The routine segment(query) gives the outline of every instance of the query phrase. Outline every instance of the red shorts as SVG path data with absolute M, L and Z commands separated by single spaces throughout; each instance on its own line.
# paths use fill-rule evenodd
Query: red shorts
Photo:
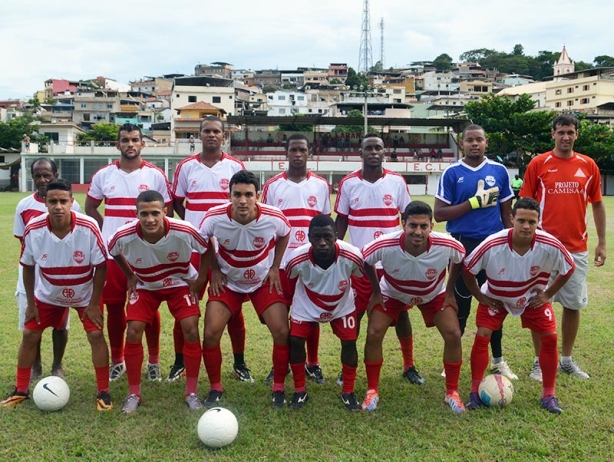
M 61 330 L 65 328 L 69 310 L 69 308 L 45 303 L 35 299 L 35 303 L 38 309 L 39 313 L 40 324 L 37 324 L 35 319 L 30 320 L 29 322 L 25 324 L 24 328 L 31 330 L 43 330 L 49 327 L 51 327 L 57 330 Z M 100 329 L 94 325 L 88 317 L 82 319 L 85 307 L 73 307 L 77 312 L 86 332 L 98 331 Z
M 121 304 L 125 305 L 127 296 L 127 280 L 125 275 L 119 266 L 113 258 L 107 259 L 107 270 L 105 283 L 102 294 L 102 299 L 104 304 Z
M 361 313 L 366 312 L 369 300 L 372 294 L 372 287 L 368 277 L 365 273 L 363 277 L 359 278 L 353 275 L 351 277 L 351 286 L 354 292 L 355 305 L 357 313 Z M 375 271 L 377 271 L 378 281 L 383 275 L 383 269 L 380 268 Z
M 178 287 L 158 290 L 151 290 L 137 289 L 138 296 L 130 298 L 127 308 L 127 321 L 138 321 L 150 324 L 161 303 L 166 300 L 170 312 L 176 320 L 181 320 L 193 316 L 200 316 L 200 308 L 198 303 L 192 303 L 190 293 L 187 286 Z
M 299 278 L 289 279 L 285 270 L 286 269 L 280 269 L 279 273 L 280 275 L 280 280 L 284 297 L 285 299 L 285 304 L 289 309 L 292 304 L 293 298 L 295 291 L 297 279 Z
M 334 319 L 330 323 L 333 332 L 341 341 L 355 341 L 357 338 L 357 331 L 356 333 L 357 321 L 356 312 L 353 312 L 343 317 Z M 316 322 L 300 321 L 290 318 L 290 336 L 306 339 L 312 330 L 318 329 L 320 323 Z
M 427 303 L 421 305 L 417 305 L 423 317 L 426 327 L 435 327 L 434 318 L 439 311 L 442 311 L 445 293 L 442 293 Z M 412 307 L 397 299 L 384 296 L 385 309 L 381 305 L 377 305 L 373 308 L 385 314 L 393 319 L 393 325 L 396 323 L 401 312 L 410 310 Z
M 250 299 L 256 312 L 260 318 L 261 323 L 263 323 L 262 314 L 272 305 L 276 303 L 281 303 L 285 305 L 285 295 L 279 294 L 274 289 L 271 293 L 268 281 L 253 292 L 247 294 L 236 292 L 226 287 L 224 292 L 220 292 L 219 296 L 215 296 L 209 289 L 208 298 L 208 302 L 215 301 L 223 303 L 229 310 L 232 316 L 238 315 L 241 310 L 243 302 L 248 298 Z
M 522 327 L 541 334 L 556 332 L 556 323 L 554 311 L 549 302 L 540 307 L 533 309 L 527 308 L 520 317 L 522 323 Z M 496 311 L 486 305 L 478 304 L 478 308 L 476 316 L 476 323 L 477 327 L 484 327 L 494 331 L 500 329 L 509 312 L 503 308 Z

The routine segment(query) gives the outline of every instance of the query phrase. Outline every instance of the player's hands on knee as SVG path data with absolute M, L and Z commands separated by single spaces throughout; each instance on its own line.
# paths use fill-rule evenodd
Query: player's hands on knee
M 484 180 L 480 179 L 477 184 L 477 189 L 474 197 L 472 197 L 468 200 L 473 210 L 474 209 L 491 207 L 497 204 L 499 196 L 499 188 L 496 186 L 488 189 L 484 189 Z
M 32 305 L 28 304 L 25 314 L 24 324 L 26 324 L 33 319 L 35 320 L 37 324 L 40 324 L 39 312 L 38 309 L 35 304 Z
M 483 305 L 487 306 L 496 310 L 505 308 L 504 307 L 503 302 L 499 300 L 490 297 L 484 294 L 483 294 L 478 298 L 476 297 L 479 303 Z
M 212 267 L 211 274 L 211 278 L 209 286 L 209 289 L 213 295 L 218 296 L 225 291 L 225 286 L 227 282 L 226 277 L 219 269 L 213 269 Z
M 81 318 L 83 321 L 86 317 L 90 319 L 93 324 L 98 328 L 102 330 L 103 326 L 103 318 L 102 313 L 100 307 L 98 303 L 93 303 L 95 304 L 90 303 L 85 309 Z
M 381 293 L 379 294 L 374 294 L 376 293 L 372 294 L 367 305 L 367 316 L 370 316 L 375 306 L 379 305 L 383 308 L 385 308 L 384 302 Z
M 280 276 L 279 272 L 279 268 L 272 266 L 269 270 L 265 279 L 265 283 L 268 280 L 270 288 L 270 293 L 272 293 L 273 289 L 279 294 L 283 293 Z

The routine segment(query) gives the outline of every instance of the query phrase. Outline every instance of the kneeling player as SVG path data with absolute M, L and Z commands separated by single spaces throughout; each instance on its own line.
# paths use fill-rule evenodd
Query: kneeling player
M 141 403 L 141 371 L 143 360 L 142 336 L 146 326 L 154 320 L 162 301 L 166 301 L 173 317 L 180 322 L 184 337 L 183 352 L 186 370 L 185 402 L 190 410 L 202 409 L 202 402 L 196 392 L 202 353 L 200 342 L 198 323 L 200 312 L 198 294 L 206 281 L 207 267 L 204 256 L 207 249 L 207 243 L 190 223 L 166 217 L 166 209 L 162 195 L 158 191 L 151 190 L 140 193 L 137 199 L 137 220 L 120 227 L 114 235 L 110 237 L 108 248 L 127 278 L 129 299 L 127 310 L 128 325 L 125 352 L 125 359 L 130 393 L 123 402 L 122 413 L 134 413 Z M 189 263 L 193 251 L 201 254 L 200 270 L 196 279 L 196 272 Z
M 458 393 L 458 383 L 462 361 L 461 337 L 453 288 L 465 253 L 463 245 L 446 234 L 433 232 L 432 209 L 428 204 L 416 200 L 407 206 L 403 214 L 403 229 L 380 237 L 363 248 L 365 267 L 373 288 L 373 294 L 369 302 L 369 319 L 365 349 L 365 361 L 368 389 L 362 408 L 368 410 L 375 410 L 379 399 L 378 388 L 380 372 L 383 362 L 382 342 L 388 328 L 401 312 L 417 305 L 421 312 L 427 327 L 437 327 L 444 340 L 443 364 L 446 375 L 446 394 L 444 400 L 453 412 L 460 413 L 465 410 Z M 379 281 L 373 266 L 380 261 L 383 268 L 383 277 Z M 448 263 L 452 262 L 451 273 L 444 291 L 444 280 Z
M 537 229 L 540 216 L 539 204 L 532 198 L 520 198 L 515 204 L 512 211 L 513 228 L 501 231 L 490 236 L 468 256 L 464 264 L 463 277 L 472 294 L 479 302 L 476 318 L 477 330 L 471 354 L 471 366 L 472 382 L 467 409 L 476 409 L 483 406 L 477 391 L 489 361 L 487 348 L 492 332 L 500 328 L 508 314 L 521 317 L 522 325 L 540 336 L 541 346 L 539 361 L 543 375 L 543 386 L 541 407 L 556 415 L 562 412 L 555 394 L 555 386 L 558 358 L 556 325 L 554 311 L 549 301 L 570 278 L 575 268 L 573 258 L 556 237 Z M 487 281 L 480 289 L 474 276 L 482 270 L 486 271 Z M 551 272 L 558 273 L 552 284 L 547 286 Z
M 113 405 L 109 392 L 109 361 L 107 344 L 102 331 L 103 323 L 100 300 L 106 274 L 106 250 L 97 223 L 91 218 L 71 210 L 73 200 L 70 182 L 62 179 L 55 179 L 47 184 L 45 201 L 48 212 L 30 221 L 24 232 L 20 262 L 24 268 L 23 277 L 27 300 L 27 307 L 22 340 L 18 355 L 16 386 L 12 394 L 0 404 L 5 407 L 12 407 L 28 398 L 31 368 L 35 360 L 37 345 L 46 327 L 61 328 L 65 323 L 69 307 L 76 308 L 91 346 L 97 384 L 97 409 L 102 412 L 112 409 Z M 35 271 L 37 266 L 40 274 L 35 283 Z
M 309 226 L 309 243 L 296 249 L 290 254 L 286 269 L 288 277 L 297 280 L 290 321 L 290 362 L 294 380 L 295 392 L 289 406 L 297 409 L 303 407 L 308 397 L 305 384 L 306 380 L 305 364 L 306 360 L 305 343 L 312 329 L 319 329 L 319 323 L 329 322 L 334 333 L 341 341 L 341 354 L 343 385 L 341 399 L 348 410 L 361 410 L 361 405 L 357 402 L 354 392 L 357 365 L 356 332 L 356 313 L 353 294 L 350 282 L 350 276 L 363 277 L 363 260 L 359 249 L 336 238 L 336 232 L 334 222 L 330 216 L 321 214 L 312 219 Z

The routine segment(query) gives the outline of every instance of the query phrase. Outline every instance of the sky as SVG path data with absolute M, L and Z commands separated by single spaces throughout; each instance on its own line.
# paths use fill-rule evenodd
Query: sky
M 362 26 L 363 0 L 164 0 L 121 2 L 117 0 L 93 1 L 4 0 L 0 12 L 0 100 L 30 98 L 50 78 L 79 80 L 102 76 L 125 83 L 151 76 L 174 73 L 193 74 L 195 65 L 219 61 L 231 63 L 237 69 L 294 69 L 298 66 L 326 67 L 332 62 L 341 62 L 357 69 Z M 456 61 L 463 52 L 482 47 L 510 53 L 516 44 L 523 44 L 525 55 L 534 56 L 541 50 L 560 52 L 564 44 L 572 60 L 591 62 L 598 55 L 614 55 L 614 37 L 611 33 L 614 4 L 613 0 L 516 0 L 512 1 L 456 0 L 417 1 L 405 0 L 369 0 L 373 64 L 380 59 L 380 20 L 384 18 L 384 67 L 402 67 L 413 61 L 432 60 L 445 52 Z

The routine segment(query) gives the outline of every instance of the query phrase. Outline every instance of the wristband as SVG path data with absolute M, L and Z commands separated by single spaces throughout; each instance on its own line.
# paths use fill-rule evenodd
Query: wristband
M 475 197 L 472 197 L 468 200 L 470 204 L 472 209 L 476 209 L 480 208 L 480 202 L 478 198 L 478 197 L 473 196 Z

